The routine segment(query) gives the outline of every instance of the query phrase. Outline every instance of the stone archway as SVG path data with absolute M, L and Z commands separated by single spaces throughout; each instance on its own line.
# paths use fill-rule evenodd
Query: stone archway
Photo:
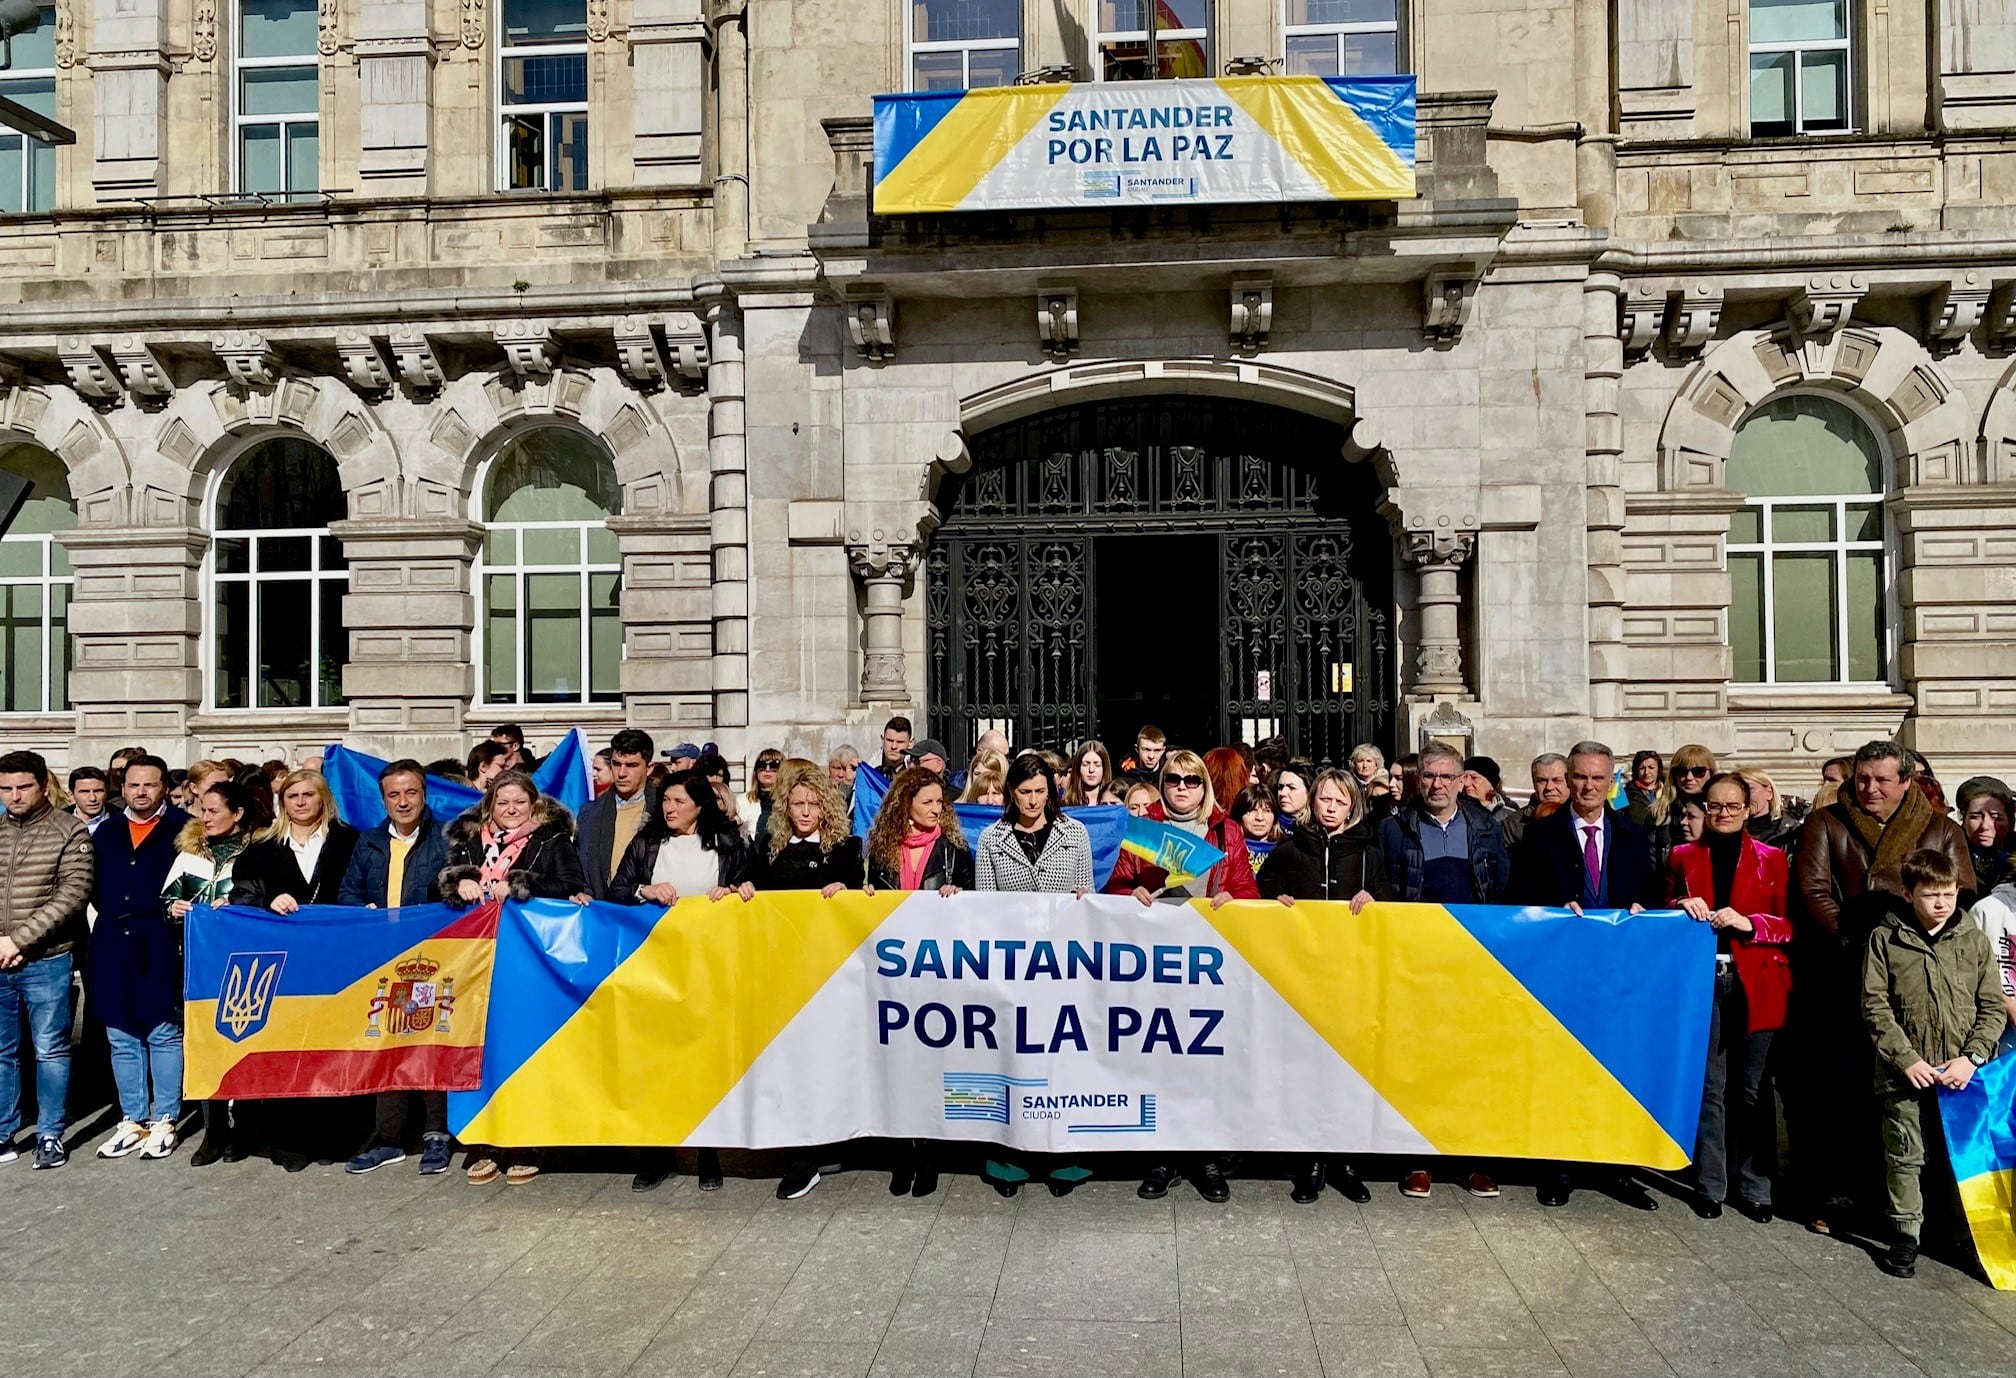
M 129 469 L 123 446 L 101 415 L 90 408 L 70 388 L 19 386 L 0 394 L 0 431 L 56 454 L 65 466 L 80 525 L 98 527 L 119 526 L 128 520 Z

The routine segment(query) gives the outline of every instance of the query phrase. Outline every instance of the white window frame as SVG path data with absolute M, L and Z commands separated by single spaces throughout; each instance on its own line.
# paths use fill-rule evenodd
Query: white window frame
M 1858 132 L 1856 95 L 1857 83 L 1854 43 L 1857 5 L 1854 0 L 1842 0 L 1844 37 L 1834 40 L 1804 40 L 1782 43 L 1749 41 L 1745 69 L 1746 130 L 1753 137 L 1835 137 Z M 1747 108 L 1754 82 L 1750 61 L 1756 54 L 1793 54 L 1793 129 L 1789 135 L 1759 136 L 1755 134 L 1755 111 Z M 1842 53 L 1844 119 L 1842 129 L 1809 130 L 1805 128 L 1803 68 L 1806 53 Z M 1746 26 L 1750 20 L 1750 10 L 1746 8 Z
M 495 186 L 500 193 L 523 195 L 552 194 L 576 195 L 589 188 L 557 190 L 552 186 L 557 143 L 555 115 L 589 115 L 587 58 L 589 47 L 585 34 L 580 42 L 538 42 L 509 47 L 506 5 L 500 0 L 495 5 L 496 38 L 492 68 L 495 148 Z M 583 100 L 573 102 L 512 103 L 507 100 L 504 73 L 509 59 L 577 55 L 583 57 Z M 543 124 L 544 154 L 538 186 L 518 187 L 511 186 L 510 124 L 514 117 L 538 116 Z M 589 118 L 589 139 L 594 139 L 595 122 Z
M 474 482 L 471 516 L 486 532 L 472 567 L 477 611 L 470 649 L 476 671 L 472 710 L 478 713 L 521 709 L 532 712 L 575 704 L 585 707 L 621 703 L 620 687 L 615 698 L 592 699 L 593 633 L 591 609 L 592 575 L 614 574 L 620 601 L 623 571 L 620 554 L 615 562 L 591 562 L 588 544 L 592 530 L 607 530 L 606 523 L 592 520 L 515 522 L 488 520 L 488 488 L 495 462 L 509 441 L 482 463 Z M 528 700 L 526 692 L 527 657 L 525 644 L 528 576 L 578 574 L 581 641 L 579 692 L 566 701 Z M 509 700 L 490 697 L 488 643 L 491 614 L 488 600 L 490 576 L 512 576 L 514 597 L 513 681 Z M 539 530 L 571 530 L 579 533 L 576 564 L 525 564 L 524 559 L 524 532 Z M 514 533 L 513 563 L 491 563 L 489 535 L 503 530 Z M 627 637 L 622 636 L 619 613 L 618 668 L 627 658 Z
M 1092 69 L 1091 80 L 1102 83 L 1108 80 L 1104 70 L 1103 47 L 1108 42 L 1140 41 L 1149 45 L 1151 72 L 1147 80 L 1159 80 L 1159 48 L 1164 41 L 1200 40 L 1204 46 L 1207 74 L 1214 68 L 1215 58 L 1212 31 L 1216 22 L 1217 0 L 1205 0 L 1206 14 L 1204 27 L 1162 30 L 1157 26 L 1155 0 L 1142 0 L 1143 12 L 1149 22 L 1149 29 L 1107 31 L 1099 30 L 1100 0 L 1089 0 L 1089 62 Z
M 1761 651 L 1763 678 L 1756 680 L 1730 680 L 1729 687 L 1736 691 L 1865 690 L 1895 685 L 1898 642 L 1898 544 L 1888 501 L 1894 486 L 1894 462 L 1883 428 L 1875 424 L 1864 410 L 1839 393 L 1823 390 L 1796 390 L 1775 394 L 1750 412 L 1789 397 L 1812 396 L 1846 407 L 1872 438 L 1880 457 L 1880 489 L 1877 493 L 1746 496 L 1742 508 L 1759 512 L 1759 542 L 1725 541 L 1726 556 L 1759 555 L 1759 587 L 1762 604 Z M 1780 681 L 1775 675 L 1776 625 L 1774 557 L 1799 554 L 1829 554 L 1833 568 L 1836 665 L 1833 679 Z M 1882 667 L 1877 679 L 1847 679 L 1849 614 L 1846 569 L 1849 554 L 1872 552 L 1881 555 L 1880 585 L 1883 602 Z M 1780 508 L 1832 508 L 1835 540 L 1822 542 L 1779 542 L 1771 539 L 1773 509 Z M 1879 512 L 1882 533 L 1874 540 L 1847 540 L 1847 509 L 1874 506 Z
M 1344 40 L 1346 36 L 1373 33 L 1391 33 L 1394 37 L 1394 73 L 1406 71 L 1406 56 L 1401 36 L 1401 16 L 1406 0 L 1395 0 L 1393 21 L 1383 21 L 1292 25 L 1288 20 L 1290 0 L 1282 0 L 1280 9 L 1283 37 L 1283 69 L 1287 69 L 1287 40 L 1304 37 L 1330 36 L 1334 38 L 1337 75 L 1347 76 L 1344 59 Z
M 33 204 L 31 194 L 33 183 L 32 170 L 36 149 L 44 149 L 55 157 L 55 147 L 28 134 L 0 128 L 0 141 L 11 139 L 21 141 L 21 162 L 20 211 L 12 214 L 33 215 L 46 214 L 55 209 L 58 190 L 56 178 L 52 177 L 50 205 L 38 206 Z M 45 68 L 16 68 L 0 72 L 0 95 L 12 97 L 16 83 L 34 80 L 47 80 L 53 83 L 58 75 L 57 69 L 52 66 Z M 45 24 L 54 25 L 55 8 L 54 4 L 43 4 L 41 8 Z
M 1017 54 L 1016 69 L 1021 71 L 1022 26 L 1019 1 L 1017 7 L 1017 35 L 1006 38 L 946 40 L 934 41 L 914 39 L 915 20 L 920 0 L 902 0 L 905 19 L 903 26 L 906 40 L 904 90 L 918 90 L 915 58 L 920 54 L 959 53 L 961 58 L 961 89 L 971 89 L 971 56 L 977 52 L 1013 51 Z
M 70 643 L 68 629 L 70 612 L 74 604 L 75 574 L 54 574 L 53 567 L 55 536 L 50 533 L 11 533 L 0 538 L 0 544 L 15 546 L 35 545 L 40 547 L 39 573 L 32 575 L 0 575 L 0 588 L 35 587 L 41 591 L 40 637 L 42 649 L 41 679 L 38 708 L 20 709 L 0 709 L 0 720 L 68 712 L 71 707 L 70 701 L 56 702 L 52 693 L 54 659 L 60 655 L 67 656 Z M 64 636 L 58 637 L 54 630 L 53 607 L 54 591 L 59 587 L 65 590 L 66 612 Z M 72 668 L 66 664 L 65 684 Z
M 320 127 L 319 53 L 313 46 L 304 54 L 254 58 L 243 55 L 244 12 L 241 0 L 233 0 L 231 7 L 231 66 L 229 99 L 232 115 L 231 186 L 234 193 L 270 195 L 284 202 L 320 196 Z M 247 115 L 244 111 L 244 73 L 250 70 L 306 69 L 316 73 L 317 105 L 314 114 Z M 273 193 L 247 193 L 244 183 L 245 130 L 262 126 L 280 127 L 278 155 L 281 189 Z M 292 165 L 289 153 L 291 126 L 316 125 L 317 157 L 316 187 L 296 188 L 290 185 Z
M 323 569 L 323 539 L 334 538 L 329 528 L 218 529 L 218 502 L 225 480 L 265 441 L 277 438 L 301 439 L 321 446 L 305 436 L 290 431 L 261 434 L 212 471 L 206 484 L 203 517 L 208 539 L 200 582 L 203 601 L 204 647 L 204 702 L 207 711 L 225 713 L 289 714 L 341 709 L 344 703 L 322 703 L 320 668 L 323 623 L 321 594 L 324 583 L 341 583 L 347 590 L 350 580 L 349 567 L 333 570 Z M 310 585 L 310 703 L 298 705 L 261 706 L 258 701 L 261 640 L 260 585 L 303 582 Z M 247 584 L 247 663 L 250 668 L 248 702 L 241 706 L 222 706 L 218 695 L 224 628 L 219 608 L 220 588 L 232 584 Z M 310 562 L 308 570 L 262 572 L 259 567 L 259 544 L 264 539 L 309 537 Z M 223 573 L 216 568 L 220 541 L 248 539 L 248 573 Z M 344 664 L 348 664 L 348 646 L 341 648 Z M 336 460 L 324 449 L 325 456 L 333 466 Z

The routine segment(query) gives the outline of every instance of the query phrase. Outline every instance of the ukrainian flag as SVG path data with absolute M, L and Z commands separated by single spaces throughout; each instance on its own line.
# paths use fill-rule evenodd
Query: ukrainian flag
M 1978 1256 L 1990 1281 L 1998 1290 L 2016 1290 L 2016 1058 L 2005 1054 L 1984 1065 L 1963 1092 L 1941 1091 L 1939 1101 L 1952 1168 Z
M 353 1095 L 398 1090 L 446 1090 L 479 1085 L 489 1006 L 499 907 L 494 902 L 469 911 L 436 904 L 387 910 L 316 905 L 286 916 L 250 908 L 193 908 L 186 925 L 184 1095 L 191 1099 Z
M 1167 873 L 1170 885 L 1180 885 L 1205 874 L 1225 859 L 1226 854 L 1203 838 L 1168 823 L 1142 816 L 1129 819 L 1121 849 Z

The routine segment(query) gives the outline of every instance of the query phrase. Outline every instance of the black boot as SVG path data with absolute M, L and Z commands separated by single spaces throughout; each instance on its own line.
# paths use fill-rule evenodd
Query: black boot
M 725 1183 L 717 1149 L 703 1148 L 698 1151 L 697 1178 L 697 1187 L 703 1191 L 720 1191 Z
M 1371 1193 L 1362 1181 L 1354 1166 L 1347 1161 L 1338 1165 L 1332 1184 L 1348 1199 L 1357 1204 L 1368 1204 L 1371 1199 Z
M 1297 1204 L 1313 1204 L 1321 1199 L 1326 1183 L 1326 1165 L 1320 1157 L 1309 1161 L 1295 1176 L 1290 1200 Z
M 206 1128 L 201 1140 L 189 1160 L 192 1167 L 200 1168 L 209 1166 L 226 1159 L 230 1152 L 228 1133 L 221 1125 Z
M 1918 1241 L 1912 1236 L 1897 1234 L 1885 1253 L 1877 1257 L 1877 1266 L 1885 1273 L 1896 1278 L 1912 1278 L 1915 1274 L 1915 1265 L 1918 1254 Z

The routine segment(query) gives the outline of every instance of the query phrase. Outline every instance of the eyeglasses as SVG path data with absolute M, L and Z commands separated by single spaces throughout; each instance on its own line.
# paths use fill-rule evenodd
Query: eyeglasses
M 1172 775 L 1164 776 L 1164 787 L 1177 787 L 1202 788 L 1206 782 L 1203 776 L 1192 775 Z
M 1674 768 L 1674 774 L 1681 776 L 1706 775 L 1710 773 L 1710 768 L 1705 766 L 1682 766 Z
M 1747 803 L 1709 803 L 1704 806 L 1704 812 L 1710 815 L 1728 815 L 1747 812 L 1748 807 Z

